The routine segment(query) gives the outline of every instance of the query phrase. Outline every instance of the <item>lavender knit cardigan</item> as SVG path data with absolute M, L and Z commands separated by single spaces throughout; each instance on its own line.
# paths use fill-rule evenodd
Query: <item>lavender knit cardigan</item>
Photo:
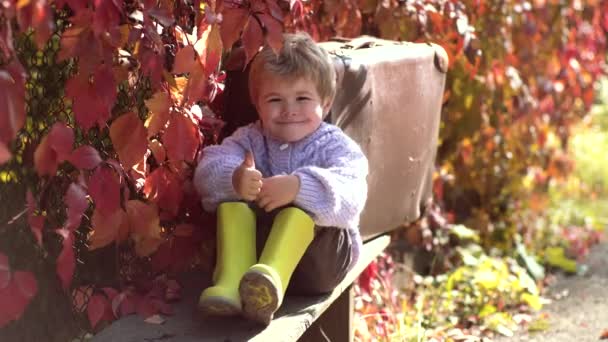
M 368 163 L 359 146 L 336 126 L 323 122 L 315 132 L 299 141 L 291 143 L 284 143 L 264 135 L 259 121 L 238 129 L 220 145 L 210 146 L 204 149 L 202 158 L 195 171 L 194 182 L 196 188 L 202 197 L 202 204 L 205 210 L 214 211 L 221 202 L 240 200 L 232 185 L 232 173 L 244 160 L 245 152 L 249 150 L 253 152 L 256 168 L 266 177 L 283 174 L 293 174 L 300 178 L 300 189 L 293 204 L 307 212 L 318 226 L 334 227 L 348 229 L 353 242 L 353 256 L 357 259 L 361 243 L 358 225 L 360 215 L 367 198 L 367 185 Z

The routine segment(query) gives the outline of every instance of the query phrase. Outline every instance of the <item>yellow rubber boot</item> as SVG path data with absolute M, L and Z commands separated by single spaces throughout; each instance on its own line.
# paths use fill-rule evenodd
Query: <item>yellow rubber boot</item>
M 275 311 L 280 307 L 287 287 L 292 274 L 307 248 L 314 238 L 314 223 L 310 216 L 298 208 L 289 207 L 279 212 L 276 217 L 258 263 L 249 268 L 241 280 L 239 288 L 243 307 L 243 315 L 249 319 L 268 325 L 272 319 Z
M 199 300 L 199 307 L 205 314 L 226 316 L 235 315 L 241 313 L 242 309 L 239 291 L 239 283 L 243 275 L 256 261 L 256 225 L 255 214 L 247 204 L 240 202 L 227 202 L 219 205 L 217 212 L 217 261 L 213 276 L 214 286 L 208 288 L 203 291 Z

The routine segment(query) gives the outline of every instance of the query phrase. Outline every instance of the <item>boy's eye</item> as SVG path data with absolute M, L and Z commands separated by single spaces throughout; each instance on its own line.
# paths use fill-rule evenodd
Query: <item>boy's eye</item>
M 266 101 L 268 102 L 279 102 L 280 100 L 280 98 L 271 98 Z
M 296 98 L 298 102 L 299 101 L 303 101 L 310 100 L 310 98 L 305 96 L 300 96 Z

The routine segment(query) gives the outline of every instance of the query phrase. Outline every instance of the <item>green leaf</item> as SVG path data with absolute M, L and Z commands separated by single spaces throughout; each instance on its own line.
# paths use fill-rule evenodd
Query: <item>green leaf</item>
M 516 244 L 516 250 L 517 260 L 519 264 L 527 270 L 532 277 L 536 280 L 542 280 L 545 276 L 545 271 L 543 266 L 538 263 L 534 257 L 528 254 L 524 244 L 519 241 Z
M 480 240 L 478 232 L 459 224 L 460 225 L 454 225 L 450 226 L 450 233 L 457 237 L 460 241 L 464 241 L 471 240 L 475 242 L 479 242 Z

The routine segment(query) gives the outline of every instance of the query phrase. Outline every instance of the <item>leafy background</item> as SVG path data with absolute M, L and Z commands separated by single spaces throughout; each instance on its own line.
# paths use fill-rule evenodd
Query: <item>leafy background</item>
M 0 307 L 0 336 L 30 340 L 54 336 L 58 341 L 96 331 L 120 316 L 136 313 L 156 324 L 172 311 L 169 302 L 180 298 L 175 275 L 196 266 L 210 271 L 214 253 L 213 217 L 202 212 L 190 179 L 203 146 L 217 142 L 220 130 L 226 53 L 235 43 L 243 47 L 248 62 L 263 43 L 279 48 L 281 31 L 307 30 L 317 41 L 368 34 L 388 39 L 435 42 L 443 46 L 449 55 L 449 70 L 444 101 L 433 205 L 420 221 L 395 233 L 393 251 L 370 266 L 359 282 L 357 339 L 402 337 L 407 327 L 436 328 L 443 317 L 454 327 L 507 332 L 510 321 L 503 314 L 513 307 L 539 308 L 545 265 L 575 272 L 582 270 L 578 261 L 598 239 L 606 219 L 597 216 L 605 202 L 580 200 L 602 197 L 606 190 L 601 145 L 605 140 L 605 107 L 596 107 L 598 82 L 606 73 L 606 33 L 608 29 L 608 1 L 546 1 L 452 0 L 412 1 L 382 0 L 311 1 L 239 0 L 228 1 L 174 0 L 10 0 L 0 3 L 0 245 Z M 403 247 L 414 248 L 419 259 L 411 267 L 428 278 L 404 272 Z M 74 317 L 61 333 L 55 330 L 67 317 Z

